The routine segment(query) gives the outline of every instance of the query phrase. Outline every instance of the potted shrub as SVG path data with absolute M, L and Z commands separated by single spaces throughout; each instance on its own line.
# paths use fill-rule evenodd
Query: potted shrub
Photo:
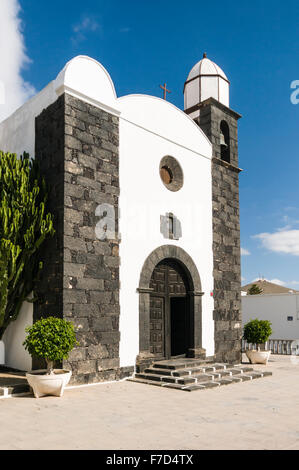
M 47 395 L 62 396 L 65 387 L 68 383 L 71 377 L 71 371 L 59 369 L 54 369 L 54 361 L 61 361 L 68 358 L 69 353 L 77 343 L 75 333 L 74 326 L 71 322 L 55 317 L 50 317 L 41 319 L 26 329 L 27 336 L 23 344 L 31 356 L 37 358 L 44 359 L 47 364 L 47 369 L 28 372 L 26 376 L 29 384 L 32 388 L 36 398 Z
M 261 350 L 259 345 L 266 343 L 272 333 L 271 324 L 268 320 L 261 320 L 255 319 L 245 324 L 243 337 L 248 343 L 255 344 L 257 348 L 256 350 L 247 350 L 245 351 L 250 363 L 255 364 L 267 364 L 271 351 Z

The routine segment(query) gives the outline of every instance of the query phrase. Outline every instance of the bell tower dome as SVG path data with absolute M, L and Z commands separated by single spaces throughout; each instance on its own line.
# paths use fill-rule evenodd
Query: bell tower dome
M 193 107 L 211 97 L 213 98 L 227 107 L 229 107 L 229 89 L 230 83 L 226 75 L 220 67 L 209 59 L 208 60 L 207 56 L 204 52 L 202 60 L 195 64 L 189 74 L 184 86 L 184 110 L 194 119 L 199 116 L 197 111 L 190 112 Z

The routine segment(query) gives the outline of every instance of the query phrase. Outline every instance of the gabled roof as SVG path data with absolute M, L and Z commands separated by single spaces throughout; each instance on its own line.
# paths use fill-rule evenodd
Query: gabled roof
M 263 291 L 260 295 L 267 294 L 274 294 L 297 293 L 298 291 L 294 289 L 286 287 L 273 283 L 270 282 L 264 279 L 260 280 L 258 280 L 241 287 L 241 291 L 246 292 L 255 284 Z

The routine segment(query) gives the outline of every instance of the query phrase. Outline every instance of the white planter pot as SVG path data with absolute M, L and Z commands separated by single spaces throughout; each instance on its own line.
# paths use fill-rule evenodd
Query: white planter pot
M 29 384 L 32 387 L 35 398 L 39 398 L 48 395 L 52 395 L 61 397 L 63 394 L 65 386 L 69 383 L 72 373 L 73 372 L 60 369 L 54 369 L 53 374 L 46 374 L 47 370 L 41 370 L 33 371 L 26 373 L 26 377 Z
M 0 341 L 0 365 L 4 365 L 5 363 L 5 345 L 3 341 Z
M 268 361 L 271 353 L 271 350 L 267 351 L 247 350 L 246 349 L 246 354 L 251 364 L 267 364 Z

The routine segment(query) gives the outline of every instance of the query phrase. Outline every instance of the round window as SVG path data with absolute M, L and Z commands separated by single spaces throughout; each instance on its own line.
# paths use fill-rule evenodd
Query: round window
M 181 189 L 183 185 L 183 172 L 181 167 L 177 160 L 173 157 L 169 156 L 162 157 L 160 164 L 160 176 L 162 181 L 166 188 L 171 191 L 175 192 Z

